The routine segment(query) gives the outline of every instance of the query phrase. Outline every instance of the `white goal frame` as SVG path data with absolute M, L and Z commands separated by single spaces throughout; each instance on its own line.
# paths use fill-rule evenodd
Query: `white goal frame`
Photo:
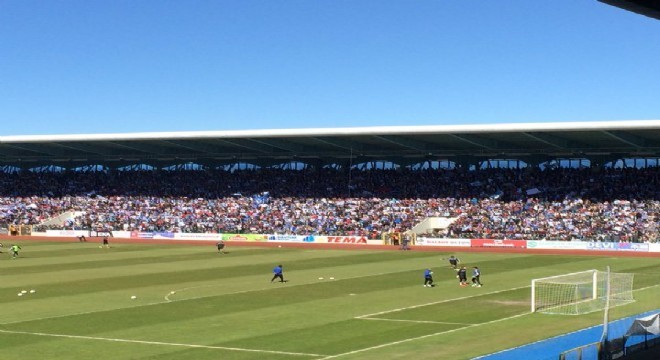
M 608 306 L 616 306 L 626 304 L 634 301 L 632 294 L 633 274 L 604 272 L 606 271 L 590 270 L 542 278 L 531 280 L 531 312 L 538 312 L 554 314 L 575 315 L 588 313 L 602 310 Z M 556 297 L 547 296 L 556 294 Z

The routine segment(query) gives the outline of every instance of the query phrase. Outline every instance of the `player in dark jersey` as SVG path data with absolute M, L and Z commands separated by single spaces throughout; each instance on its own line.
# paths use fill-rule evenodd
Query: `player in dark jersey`
M 459 285 L 462 286 L 467 286 L 467 271 L 465 267 L 466 266 L 464 266 L 460 268 L 457 273 L 457 277 L 459 278 Z
M 451 267 L 454 269 L 457 269 L 458 265 L 460 262 L 460 260 L 456 257 L 453 255 L 451 255 L 448 259 L 449 262 Z
M 217 249 L 219 254 L 225 254 L 225 252 L 224 250 L 226 245 L 225 245 L 224 241 L 218 241 L 216 244 Z

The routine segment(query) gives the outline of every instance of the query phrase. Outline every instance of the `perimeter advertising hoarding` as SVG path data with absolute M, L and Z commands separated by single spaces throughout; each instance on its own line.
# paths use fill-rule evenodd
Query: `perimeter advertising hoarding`
M 89 236 L 89 231 L 83 230 L 46 230 L 46 236 L 51 237 L 74 237 L 83 235 L 85 236 Z M 35 234 L 39 234 L 41 233 L 37 233 Z
M 268 235 L 260 234 L 222 234 L 222 240 L 225 241 L 242 241 L 259 242 L 263 242 L 268 241 Z
M 545 249 L 568 250 L 587 250 L 588 242 L 576 241 L 561 241 L 539 240 L 528 240 L 527 243 L 527 248 L 534 249 Z
M 274 234 L 272 235 L 268 235 L 268 242 L 290 242 L 299 243 L 303 242 L 308 243 L 314 242 L 314 237 L 311 235 L 307 236 L 299 235 L 288 235 Z
M 648 244 L 649 248 L 649 252 L 660 252 L 660 243 L 650 243 Z
M 131 231 L 130 233 L 130 237 L 132 238 L 149 239 L 174 239 L 175 235 L 175 233 L 171 232 L 147 232 Z
M 415 245 L 426 246 L 432 246 L 455 247 L 471 247 L 471 239 L 464 239 L 442 238 L 436 238 L 418 237 L 415 242 Z
M 383 241 L 379 239 L 373 240 L 369 239 L 365 236 L 313 236 L 314 242 L 321 243 L 328 243 L 347 244 L 370 245 L 382 245 Z
M 501 248 L 526 248 L 527 241 L 523 240 L 515 240 L 485 239 L 471 239 L 471 247 L 478 247 Z
M 175 233 L 174 238 L 178 240 L 189 240 L 210 241 L 215 241 L 222 240 L 222 234 L 214 233 Z
M 593 250 L 624 251 L 634 251 L 649 252 L 649 245 L 646 243 L 612 242 L 587 242 L 587 250 Z

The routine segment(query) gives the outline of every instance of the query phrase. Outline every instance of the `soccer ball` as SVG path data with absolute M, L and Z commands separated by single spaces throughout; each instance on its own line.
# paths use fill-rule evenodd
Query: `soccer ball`
M 130 297 L 132 298 L 130 299 L 134 300 L 138 297 L 134 295 Z

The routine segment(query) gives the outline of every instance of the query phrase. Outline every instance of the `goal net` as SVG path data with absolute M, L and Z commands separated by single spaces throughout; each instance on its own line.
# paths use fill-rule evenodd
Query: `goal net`
M 609 307 L 619 306 L 634 301 L 632 293 L 633 281 L 633 274 L 623 273 L 611 273 L 595 270 L 579 272 L 537 279 L 532 279 L 531 290 L 531 311 L 552 314 L 576 315 L 589 313 L 605 309 L 609 296 Z

